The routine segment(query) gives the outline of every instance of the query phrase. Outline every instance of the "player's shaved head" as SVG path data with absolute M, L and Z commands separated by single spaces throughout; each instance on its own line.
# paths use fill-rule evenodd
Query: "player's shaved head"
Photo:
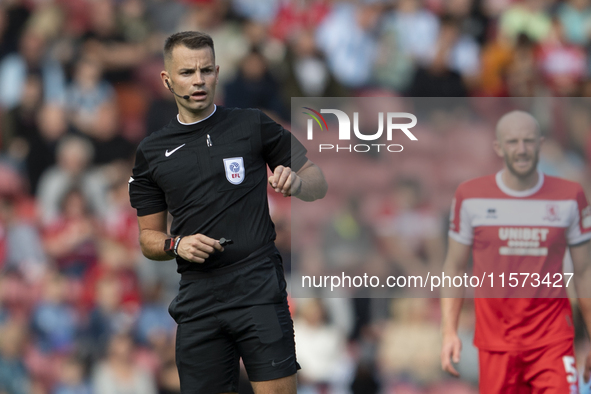
M 536 138 L 541 137 L 541 130 L 538 122 L 532 115 L 524 111 L 517 110 L 508 113 L 501 117 L 498 122 L 496 128 L 496 139 L 500 142 L 504 133 L 511 130 L 522 129 L 534 129 Z
M 499 157 L 503 158 L 507 170 L 509 171 L 516 182 L 531 186 L 530 183 L 536 180 L 536 173 L 540 149 L 544 139 L 541 135 L 541 131 L 538 123 L 532 115 L 523 111 L 512 111 L 500 118 L 497 124 L 496 131 L 496 139 L 493 144 L 495 150 Z

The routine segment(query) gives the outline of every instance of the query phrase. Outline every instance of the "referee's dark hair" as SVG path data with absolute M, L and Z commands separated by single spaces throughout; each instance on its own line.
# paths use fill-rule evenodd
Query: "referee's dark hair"
M 215 62 L 215 53 L 213 40 L 208 34 L 196 31 L 185 31 L 173 34 L 166 39 L 164 47 L 164 54 L 165 62 L 171 59 L 173 49 L 177 46 L 182 45 L 190 49 L 198 49 L 206 47 L 211 47 Z

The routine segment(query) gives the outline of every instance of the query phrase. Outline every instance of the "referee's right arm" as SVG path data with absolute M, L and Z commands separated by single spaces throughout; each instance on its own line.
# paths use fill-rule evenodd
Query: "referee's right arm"
M 164 192 L 152 178 L 148 161 L 145 156 L 142 148 L 143 142 L 137 147 L 135 164 L 129 182 L 130 201 L 132 206 L 137 209 L 140 237 L 140 244 L 142 252 L 147 258 L 158 261 L 169 260 L 177 256 L 187 261 L 198 263 L 203 263 L 208 256 L 216 249 L 222 252 L 223 248 L 218 241 L 201 234 L 188 235 L 181 238 L 174 250 L 177 254 L 171 254 L 165 247 L 166 240 L 172 238 L 177 240 L 177 236 L 184 234 L 176 234 L 172 236 L 167 234 L 167 219 L 168 211 Z
M 166 253 L 165 248 L 165 241 L 172 237 L 166 233 L 167 227 L 167 211 L 164 211 L 143 216 L 138 216 L 138 221 L 140 233 L 140 244 L 142 252 L 147 258 L 158 261 L 169 260 L 173 257 Z M 186 236 L 181 239 L 176 250 L 179 256 L 185 260 L 198 263 L 203 263 L 215 249 L 224 251 L 218 240 L 213 239 L 201 234 Z
M 138 220 L 140 235 L 140 244 L 143 255 L 152 260 L 162 261 L 174 258 L 165 252 L 165 243 L 166 239 L 171 238 L 166 234 L 167 226 L 167 211 L 163 211 L 157 213 L 144 216 L 138 216 Z

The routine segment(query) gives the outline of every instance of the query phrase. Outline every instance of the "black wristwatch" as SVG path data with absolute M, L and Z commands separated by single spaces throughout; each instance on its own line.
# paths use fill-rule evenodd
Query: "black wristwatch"
M 164 250 L 166 253 L 168 255 L 172 257 L 176 257 L 175 250 L 175 241 L 176 237 L 172 237 L 167 239 L 166 238 L 164 245 Z

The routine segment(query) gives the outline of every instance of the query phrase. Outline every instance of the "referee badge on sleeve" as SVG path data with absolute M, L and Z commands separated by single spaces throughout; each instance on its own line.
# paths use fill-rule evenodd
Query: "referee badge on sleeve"
M 241 184 L 244 180 L 245 174 L 244 162 L 242 157 L 235 157 L 233 158 L 227 158 L 223 159 L 226 177 L 229 182 L 235 185 Z

